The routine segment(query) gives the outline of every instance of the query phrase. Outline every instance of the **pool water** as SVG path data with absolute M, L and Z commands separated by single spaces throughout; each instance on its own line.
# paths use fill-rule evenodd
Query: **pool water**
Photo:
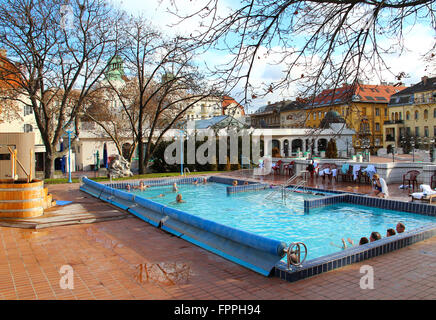
M 309 213 L 304 213 L 304 199 L 315 199 L 321 197 L 311 194 L 289 193 L 286 203 L 282 203 L 280 191 L 267 198 L 271 194 L 272 189 L 244 192 L 227 195 L 226 190 L 227 185 L 215 183 L 199 184 L 200 185 L 185 184 L 177 185 L 185 203 L 179 203 L 175 201 L 177 193 L 172 191 L 172 186 L 153 187 L 143 191 L 134 190 L 132 192 L 148 199 L 215 222 L 288 243 L 303 241 L 308 247 L 308 260 L 341 251 L 341 238 L 351 238 L 357 245 L 360 238 L 364 236 L 369 239 L 371 232 L 376 231 L 385 237 L 387 228 L 394 228 L 399 221 L 405 223 L 406 231 L 422 227 L 430 223 L 436 223 L 436 218 L 422 215 L 376 208 L 343 203 L 320 208 L 311 209 Z

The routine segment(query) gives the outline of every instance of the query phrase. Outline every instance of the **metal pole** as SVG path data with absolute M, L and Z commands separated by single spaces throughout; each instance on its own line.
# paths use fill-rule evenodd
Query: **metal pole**
M 181 154 L 181 175 L 183 175 L 183 160 L 184 156 L 183 151 L 184 147 L 183 149 L 183 130 L 180 130 L 180 138 Z
M 68 138 L 69 155 L 68 156 L 68 164 L 69 176 L 68 183 L 72 183 L 71 174 L 71 131 L 67 130 Z

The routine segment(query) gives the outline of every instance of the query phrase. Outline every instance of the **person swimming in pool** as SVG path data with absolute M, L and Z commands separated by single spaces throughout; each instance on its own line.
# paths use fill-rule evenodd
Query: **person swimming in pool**
M 131 190 L 131 188 L 130 184 L 127 184 L 126 187 L 125 187 L 128 192 L 132 191 Z
M 396 233 L 394 229 L 393 228 L 389 228 L 388 230 L 387 228 L 387 232 L 386 237 L 388 237 L 396 235 Z
M 331 244 L 332 245 L 342 249 L 347 249 L 348 247 L 352 247 L 356 246 L 354 242 L 351 238 L 347 238 L 349 245 L 346 243 L 344 238 L 341 239 L 342 243 L 342 246 L 335 245 L 332 241 Z M 364 237 L 362 237 L 359 242 L 359 245 L 361 245 L 365 244 L 369 242 L 368 238 Z
M 138 189 L 142 191 L 143 191 L 151 186 L 147 185 L 144 185 L 146 184 L 142 181 L 141 180 L 138 187 L 133 187 Z
M 405 227 L 404 223 L 400 222 L 398 222 L 397 226 L 396 224 L 396 229 L 397 233 L 403 233 L 405 231 Z
M 370 236 L 370 242 L 373 242 L 381 239 L 382 238 L 380 234 L 381 233 L 376 232 L 372 232 Z
M 156 198 L 163 197 L 166 195 L 164 194 L 159 194 L 158 196 L 150 197 L 150 199 Z
M 238 185 L 238 181 L 236 180 L 234 180 L 232 184 L 233 186 L 237 186 Z
M 198 179 L 196 178 L 193 180 L 193 184 L 196 185 L 198 184 Z

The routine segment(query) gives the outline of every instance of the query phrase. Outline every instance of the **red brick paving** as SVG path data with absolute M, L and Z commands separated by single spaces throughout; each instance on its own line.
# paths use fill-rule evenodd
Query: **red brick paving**
M 0 299 L 210 299 L 214 300 L 281 299 L 329 299 L 333 300 L 352 299 L 436 299 L 436 237 L 391 253 L 293 283 L 289 283 L 277 278 L 267 278 L 226 260 L 133 217 L 121 220 L 82 225 L 56 227 L 40 230 L 30 230 L 0 227 Z M 359 285 L 362 275 L 359 268 L 363 265 L 372 265 L 375 276 L 375 290 L 362 290 Z M 61 278 L 59 271 L 62 265 L 71 265 L 74 271 L 74 289 L 61 289 L 59 282 Z M 97 201 L 76 189 L 77 185 L 50 186 L 50 192 L 56 193 L 64 188 L 63 197 L 67 194 L 72 198 L 86 197 L 80 201 Z M 114 207 L 101 202 L 101 210 Z

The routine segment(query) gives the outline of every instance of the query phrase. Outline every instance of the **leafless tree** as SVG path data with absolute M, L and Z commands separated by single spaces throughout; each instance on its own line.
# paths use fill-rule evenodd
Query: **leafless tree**
M 230 60 L 225 64 L 212 69 L 215 75 L 220 75 L 231 91 L 238 86 L 244 88 L 244 100 L 248 104 L 273 92 L 280 92 L 295 83 L 301 88 L 297 94 L 304 98 L 312 98 L 324 88 L 335 88 L 344 83 L 355 83 L 357 79 L 366 80 L 366 77 L 380 76 L 381 72 L 390 69 L 384 58 L 386 53 L 399 52 L 403 51 L 404 31 L 419 22 L 430 25 L 436 29 L 435 0 L 243 0 L 228 11 L 220 10 L 223 5 L 221 0 L 209 0 L 202 8 L 187 15 L 180 13 L 174 0 L 172 12 L 183 21 L 200 17 L 202 22 L 200 28 L 191 34 L 208 50 L 213 49 L 229 53 Z M 265 56 L 275 57 L 274 63 L 283 67 L 282 76 L 276 81 L 258 86 L 252 82 L 252 74 L 257 61 Z M 398 81 L 402 80 L 406 74 L 401 73 L 395 75 Z M 434 42 L 432 50 L 436 49 Z
M 129 91 L 133 96 L 126 95 L 126 91 L 117 87 L 110 81 L 111 88 L 117 95 L 122 107 L 122 111 L 126 114 L 130 124 L 130 128 L 134 134 L 138 152 L 139 173 L 144 173 L 151 158 L 157 146 L 169 129 L 176 127 L 181 121 L 185 112 L 199 101 L 213 93 L 196 67 L 192 62 L 196 52 L 196 47 L 191 40 L 178 37 L 170 38 L 162 34 L 148 24 L 144 18 L 132 17 L 124 23 L 122 49 L 118 54 L 123 59 L 126 70 L 126 76 L 131 87 Z M 136 105 L 132 109 L 132 104 Z
M 76 0 L 68 1 L 56 0 L 52 1 L 40 0 L 5 0 L 0 3 L 0 46 L 7 51 L 9 57 L 19 65 L 17 77 L 21 81 L 17 81 L 10 87 L 17 93 L 10 98 L 20 103 L 32 107 L 36 122 L 45 146 L 45 178 L 53 177 L 55 158 L 63 154 L 56 150 L 60 139 L 67 128 L 73 129 L 78 136 L 77 115 L 86 97 L 102 76 L 108 62 L 116 53 L 116 41 L 118 27 L 117 14 L 104 0 Z

